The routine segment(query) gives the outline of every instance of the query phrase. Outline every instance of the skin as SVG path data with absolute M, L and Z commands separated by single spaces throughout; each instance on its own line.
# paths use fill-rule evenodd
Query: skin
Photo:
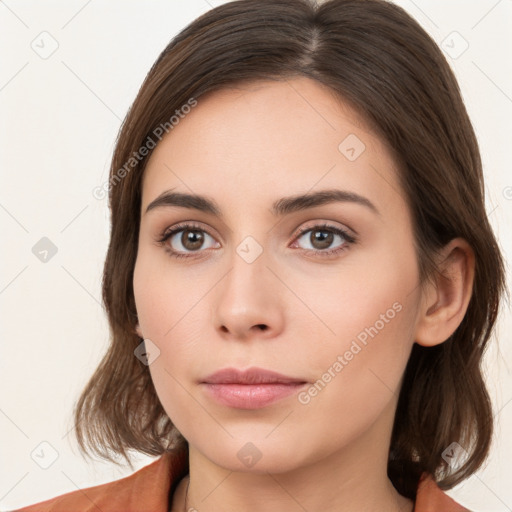
M 399 183 L 397 165 L 385 144 L 350 107 L 336 99 L 326 87 L 305 77 L 284 81 L 265 81 L 219 91 L 199 98 L 198 105 L 163 138 L 149 159 L 143 181 L 139 243 L 134 275 L 134 290 L 139 322 L 135 331 L 159 347 L 160 355 L 149 367 L 157 394 L 167 414 L 189 443 L 190 482 L 187 505 L 201 512 L 222 511 L 413 511 L 413 503 L 395 490 L 386 474 L 390 438 L 401 380 L 413 343 L 429 346 L 444 342 L 462 321 L 470 298 L 474 271 L 473 252 L 463 239 L 452 240 L 440 255 L 439 264 L 447 277 L 439 277 L 421 288 L 414 244 L 412 219 Z M 347 363 L 308 403 L 300 403 L 297 393 L 261 409 L 242 410 L 213 402 L 198 381 L 220 368 L 257 366 L 316 383 L 350 347 L 359 334 L 382 318 L 397 302 L 401 308 Z M 269 210 L 278 198 L 326 189 L 340 189 L 357 193 L 372 202 L 380 213 L 357 203 L 336 202 L 276 217 Z M 147 206 L 164 191 L 202 194 L 218 202 L 224 218 L 184 207 L 165 206 L 146 211 Z M 192 221 L 203 229 L 204 243 L 196 249 L 178 234 L 163 245 L 156 242 L 161 232 L 184 221 Z M 299 236 L 298 228 L 313 228 L 326 221 L 358 238 L 352 245 L 335 233 L 327 247 L 311 237 L 313 230 Z M 365 150 L 352 162 L 337 147 L 351 133 L 365 144 Z M 251 264 L 237 253 L 237 247 L 250 235 L 263 251 Z M 244 465 L 236 454 L 249 442 L 255 445 L 262 457 L 251 468 Z M 186 477 L 173 496 L 172 511 L 184 511 Z M 318 252 L 345 246 L 340 253 L 323 258 Z M 179 260 L 170 256 L 164 246 L 189 255 Z

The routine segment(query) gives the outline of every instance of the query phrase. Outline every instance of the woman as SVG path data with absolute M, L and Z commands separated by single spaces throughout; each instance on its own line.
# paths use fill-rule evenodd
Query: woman
M 503 261 L 485 213 L 482 170 L 477 142 L 453 74 L 436 44 L 404 10 L 380 0 L 329 0 L 318 7 L 306 0 L 239 0 L 211 9 L 176 36 L 153 65 L 121 128 L 113 158 L 108 189 L 112 219 L 111 239 L 104 270 L 103 295 L 111 328 L 111 346 L 77 403 L 75 419 L 79 446 L 112 461 L 120 454 L 130 463 L 128 449 L 159 457 L 155 462 L 124 479 L 58 497 L 20 510 L 185 511 L 273 510 L 374 511 L 466 511 L 443 492 L 472 475 L 487 457 L 492 431 L 491 406 L 479 365 L 494 325 L 504 284 Z

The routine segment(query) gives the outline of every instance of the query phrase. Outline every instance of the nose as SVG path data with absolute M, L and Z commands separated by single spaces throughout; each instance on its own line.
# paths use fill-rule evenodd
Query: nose
M 234 251 L 229 270 L 216 288 L 213 298 L 213 317 L 214 324 L 221 337 L 228 339 L 247 340 L 255 338 L 270 338 L 278 336 L 283 330 L 284 321 L 283 286 L 276 277 L 274 268 L 270 270 L 268 266 L 270 262 L 265 251 L 251 263 Z

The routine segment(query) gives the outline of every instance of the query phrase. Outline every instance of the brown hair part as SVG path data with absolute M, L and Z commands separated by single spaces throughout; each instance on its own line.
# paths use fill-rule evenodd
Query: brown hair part
M 74 419 L 80 449 L 116 463 L 115 456 L 122 455 L 131 466 L 128 449 L 154 456 L 187 444 L 165 412 L 157 396 L 148 368 L 133 353 L 142 340 L 134 333 L 137 320 L 132 281 L 138 242 L 143 171 L 151 151 L 119 179 L 119 172 L 159 126 L 167 123 L 177 109 L 206 93 L 257 80 L 281 80 L 306 76 L 328 86 L 337 97 L 352 106 L 380 135 L 400 162 L 400 182 L 413 219 L 421 286 L 437 271 L 434 261 L 439 250 L 453 238 L 464 237 L 475 253 L 475 273 L 472 296 L 462 323 L 447 341 L 430 348 L 414 344 L 403 378 L 390 447 L 388 475 L 400 494 L 413 499 L 421 472 L 433 475 L 442 489 L 450 489 L 476 471 L 488 455 L 493 430 L 491 402 L 482 376 L 481 361 L 497 318 L 500 298 L 505 288 L 503 259 L 486 215 L 482 167 L 477 141 L 453 72 L 435 42 L 402 8 L 382 0 L 330 0 L 320 5 L 308 0 L 237 0 L 212 9 L 185 27 L 167 46 L 151 68 L 119 131 L 111 165 L 109 195 L 112 229 L 103 278 L 103 298 L 110 326 L 111 345 L 76 404 Z M 455 441 L 469 454 L 464 464 L 454 471 L 443 459 L 442 452 Z

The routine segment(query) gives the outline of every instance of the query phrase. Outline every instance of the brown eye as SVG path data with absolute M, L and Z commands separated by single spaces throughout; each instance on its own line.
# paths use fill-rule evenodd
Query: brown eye
M 171 251 L 177 253 L 198 252 L 202 249 L 209 248 L 204 246 L 209 242 L 211 247 L 216 241 L 208 234 L 202 230 L 194 228 L 182 228 L 176 230 L 170 234 L 168 243 Z
M 321 252 L 329 252 L 344 248 L 348 244 L 352 243 L 353 238 L 351 237 L 341 229 L 329 226 L 315 226 L 312 228 L 302 230 L 297 240 L 304 239 L 310 245 L 303 248 Z M 337 243 L 337 246 L 332 247 L 333 243 Z
M 326 256 L 333 255 L 346 249 L 352 244 L 355 243 L 356 239 L 340 228 L 326 224 L 314 226 L 310 228 L 302 229 L 298 236 L 294 245 L 320 256 Z M 306 242 L 301 242 L 302 239 Z
M 165 246 L 166 250 L 173 256 L 178 257 L 185 257 L 193 255 L 193 253 L 201 253 L 203 249 L 207 249 L 215 246 L 216 242 L 214 238 L 201 228 L 193 225 L 182 224 L 170 230 L 167 230 L 163 236 L 158 241 L 161 245 Z
M 334 234 L 326 230 L 322 230 L 314 229 L 316 230 L 311 230 L 310 239 L 309 239 L 311 244 L 314 248 L 319 250 L 326 249 L 333 243 L 334 238 Z
M 200 249 L 204 241 L 204 237 L 201 231 L 195 230 L 185 229 L 187 230 L 182 230 L 182 234 L 180 238 L 180 241 L 183 247 L 188 250 L 193 251 Z

